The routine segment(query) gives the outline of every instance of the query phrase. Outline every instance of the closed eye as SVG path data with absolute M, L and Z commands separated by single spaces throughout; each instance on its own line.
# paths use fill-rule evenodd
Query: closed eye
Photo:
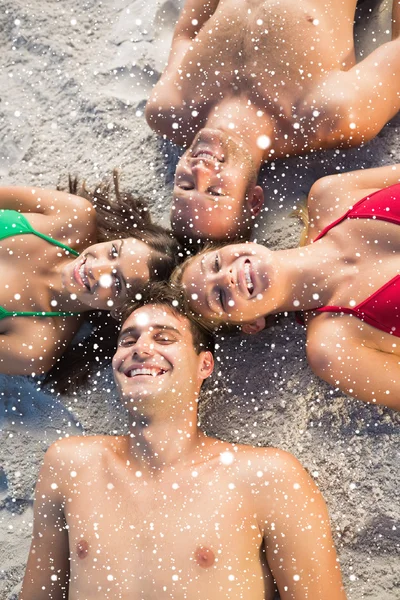
M 220 261 L 218 253 L 217 252 L 214 259 L 213 268 L 214 272 L 219 272 L 220 268 Z
M 113 275 L 114 285 L 116 292 L 117 297 L 121 292 L 123 287 L 121 278 L 116 270 L 114 270 L 112 271 Z
M 127 337 L 123 337 L 119 339 L 118 344 L 118 346 L 123 347 L 129 347 L 135 344 L 137 340 L 133 337 L 131 336 Z
M 163 345 L 171 344 L 177 341 L 173 336 L 171 336 L 163 334 L 156 334 L 158 335 L 154 336 L 154 340 L 158 343 L 165 344 Z
M 226 194 L 224 194 L 219 190 L 221 189 L 213 189 L 209 188 L 207 191 L 210 195 L 218 197 L 220 196 L 224 196 Z
M 223 289 L 222 288 L 219 288 L 218 292 L 217 290 L 217 299 L 218 305 L 219 305 L 222 312 L 225 312 L 224 304 L 225 300 L 225 294 Z

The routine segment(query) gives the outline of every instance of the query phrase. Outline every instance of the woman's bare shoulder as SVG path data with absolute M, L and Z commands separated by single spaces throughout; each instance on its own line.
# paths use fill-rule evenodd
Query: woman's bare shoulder
M 357 187 L 354 177 L 354 173 L 344 173 L 346 174 L 335 175 L 324 177 L 316 181 L 311 188 L 308 197 L 307 203 L 309 224 L 307 243 L 310 243 L 322 230 L 341 217 L 359 201 L 363 198 L 379 189 L 375 187 L 367 188 Z

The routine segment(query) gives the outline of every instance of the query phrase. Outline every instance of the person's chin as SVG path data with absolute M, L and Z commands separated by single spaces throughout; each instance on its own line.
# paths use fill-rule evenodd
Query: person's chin
M 163 395 L 160 390 L 151 390 L 147 388 L 143 388 L 139 390 L 135 390 L 125 391 L 125 393 L 120 394 L 120 398 L 121 402 L 126 409 L 130 412 L 136 412 L 140 407 L 144 408 L 159 403 L 159 397 L 161 398 Z
M 80 291 L 77 295 L 80 302 L 87 307 L 92 310 L 109 311 L 115 308 L 115 305 L 107 306 L 107 300 L 102 300 L 97 297 L 93 296 L 90 292 Z
M 123 399 L 128 399 L 133 401 L 137 398 L 148 397 L 161 391 L 163 383 L 160 379 L 166 375 L 164 374 L 159 377 L 145 376 L 145 375 L 129 378 L 119 387 L 121 395 Z

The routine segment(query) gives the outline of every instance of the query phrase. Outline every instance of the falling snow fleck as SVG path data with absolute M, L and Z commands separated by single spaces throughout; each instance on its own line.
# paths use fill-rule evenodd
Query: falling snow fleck
M 264 150 L 268 148 L 271 144 L 271 139 L 266 135 L 262 135 L 257 138 L 257 145 L 259 148 Z
M 226 452 L 221 453 L 220 458 L 221 463 L 225 465 L 229 465 L 233 463 L 234 459 L 233 453 L 228 451 L 224 451 Z
M 99 285 L 104 288 L 110 288 L 112 285 L 113 280 L 110 274 L 104 274 L 100 276 L 99 281 Z

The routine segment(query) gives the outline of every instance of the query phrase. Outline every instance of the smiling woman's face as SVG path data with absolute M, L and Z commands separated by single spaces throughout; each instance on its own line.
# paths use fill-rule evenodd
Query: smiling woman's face
M 149 272 L 148 263 L 153 250 L 144 242 L 131 238 L 127 238 L 92 245 L 73 261 L 69 262 L 64 268 L 62 274 L 63 285 L 67 292 L 75 295 L 77 300 L 93 309 L 109 310 L 119 305 L 125 300 L 127 291 L 130 287 L 145 283 L 149 280 Z
M 228 245 L 194 257 L 184 271 L 181 284 L 185 287 L 191 309 L 209 321 L 217 323 L 249 323 L 266 314 L 267 294 L 270 287 L 270 280 L 271 272 L 270 265 L 272 253 L 266 247 L 253 243 Z

